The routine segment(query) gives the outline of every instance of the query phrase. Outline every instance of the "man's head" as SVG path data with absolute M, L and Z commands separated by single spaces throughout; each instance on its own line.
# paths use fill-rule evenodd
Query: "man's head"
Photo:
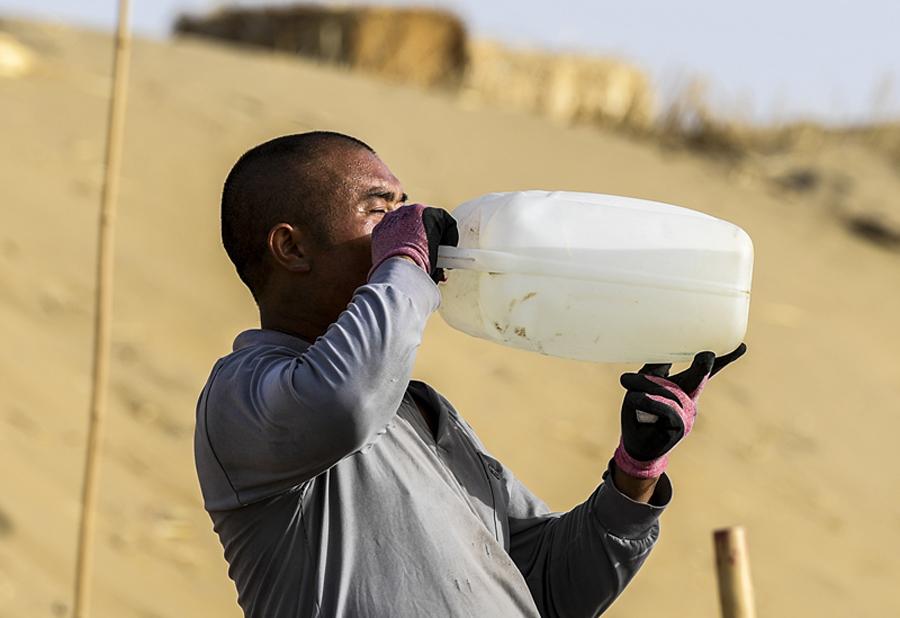
M 355 288 L 364 283 L 371 263 L 370 244 L 371 230 L 386 212 L 397 207 L 406 200 L 399 182 L 369 146 L 353 137 L 331 132 L 313 132 L 280 137 L 257 146 L 243 155 L 231 170 L 224 185 L 221 214 L 223 244 L 240 277 L 248 287 L 264 313 L 304 312 L 306 321 L 331 320 L 319 326 L 326 327 L 348 303 Z

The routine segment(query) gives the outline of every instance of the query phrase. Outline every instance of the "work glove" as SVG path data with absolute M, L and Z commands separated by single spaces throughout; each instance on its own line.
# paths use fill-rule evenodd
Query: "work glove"
M 387 213 L 372 231 L 372 267 L 368 274 L 369 278 L 380 264 L 391 257 L 408 256 L 437 282 L 445 280 L 443 269 L 436 268 L 439 245 L 457 246 L 459 238 L 456 221 L 446 210 L 417 204 L 409 204 Z
M 719 357 L 708 351 L 697 354 L 689 368 L 673 376 L 667 375 L 672 364 L 647 364 L 636 373 L 624 373 L 619 380 L 626 391 L 621 413 L 622 436 L 614 457 L 615 465 L 627 475 L 639 478 L 659 477 L 667 467 L 669 451 L 692 430 L 697 412 L 697 402 L 709 379 L 745 353 L 747 345 L 743 344 L 729 354 Z

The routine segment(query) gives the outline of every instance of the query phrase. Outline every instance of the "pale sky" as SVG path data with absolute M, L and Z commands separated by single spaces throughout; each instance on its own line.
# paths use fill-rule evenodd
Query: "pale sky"
M 499 39 L 508 43 L 611 54 L 634 61 L 652 75 L 660 90 L 667 91 L 693 74 L 708 79 L 715 99 L 722 110 L 756 118 L 784 120 L 809 116 L 837 123 L 900 117 L 900 2 L 893 0 L 758 0 L 750 3 L 718 0 L 545 0 L 428 0 L 401 4 L 437 5 L 452 9 L 465 19 L 474 35 Z M 49 17 L 56 20 L 112 28 L 116 0 L 0 0 L 0 14 Z M 212 0 L 132 0 L 132 26 L 137 33 L 165 38 L 175 15 L 182 10 L 203 11 L 223 3 Z M 241 4 L 264 4 L 247 0 Z M 377 0 L 377 4 L 399 4 Z

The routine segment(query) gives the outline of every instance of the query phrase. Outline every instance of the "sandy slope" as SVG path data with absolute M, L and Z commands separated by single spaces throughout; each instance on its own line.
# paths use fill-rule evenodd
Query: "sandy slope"
M 226 353 L 235 332 L 254 324 L 255 312 L 218 246 L 217 197 L 226 170 L 245 148 L 276 134 L 326 127 L 352 133 L 374 144 L 417 200 L 449 206 L 486 191 L 540 187 L 618 193 L 674 202 L 735 221 L 751 233 L 758 252 L 748 358 L 717 379 L 706 395 L 696 432 L 672 459 L 677 498 L 663 521 L 663 539 L 648 564 L 608 616 L 717 616 L 709 531 L 738 522 L 748 526 L 761 616 L 899 616 L 900 478 L 893 455 L 900 430 L 900 334 L 900 257 L 848 234 L 816 195 L 787 198 L 755 175 L 733 175 L 714 162 L 591 130 L 563 129 L 529 117 L 460 108 L 454 101 L 297 62 L 203 45 L 140 43 L 135 48 L 119 228 L 112 408 L 106 434 L 95 603 L 97 617 L 236 616 L 235 594 L 199 497 L 192 464 L 191 437 L 195 398 L 215 357 Z M 49 26 L 5 25 L 38 56 L 32 75 L 0 81 L 2 223 L 0 227 L 0 465 L 4 471 L 0 499 L 0 617 L 64 616 L 69 598 L 87 396 L 94 236 L 109 55 L 108 41 L 96 35 Z M 617 439 L 618 376 L 626 367 L 574 363 L 513 351 L 466 337 L 433 318 L 415 372 L 448 395 L 475 426 L 488 446 L 556 509 L 567 509 L 591 492 Z M 864 149 L 827 142 L 797 156 L 850 174 L 871 199 L 897 207 L 898 178 L 885 161 Z

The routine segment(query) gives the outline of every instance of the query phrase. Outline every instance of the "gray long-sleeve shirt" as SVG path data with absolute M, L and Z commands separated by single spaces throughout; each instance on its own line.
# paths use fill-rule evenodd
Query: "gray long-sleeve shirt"
M 234 351 L 216 363 L 198 402 L 195 442 L 196 464 L 204 501 L 219 536 L 244 613 L 250 618 L 456 616 L 491 617 L 546 616 L 594 616 L 609 606 L 640 567 L 658 537 L 658 517 L 671 497 L 671 485 L 664 475 L 651 504 L 636 503 L 619 492 L 608 477 L 585 502 L 566 513 L 553 513 L 488 452 L 450 403 L 426 384 L 409 379 L 427 317 L 439 306 L 439 292 L 429 277 L 413 263 L 391 258 L 376 270 L 368 284 L 358 289 L 347 309 L 314 344 L 274 330 L 249 330 L 236 337 Z M 415 405 L 431 407 L 438 419 L 436 438 Z

